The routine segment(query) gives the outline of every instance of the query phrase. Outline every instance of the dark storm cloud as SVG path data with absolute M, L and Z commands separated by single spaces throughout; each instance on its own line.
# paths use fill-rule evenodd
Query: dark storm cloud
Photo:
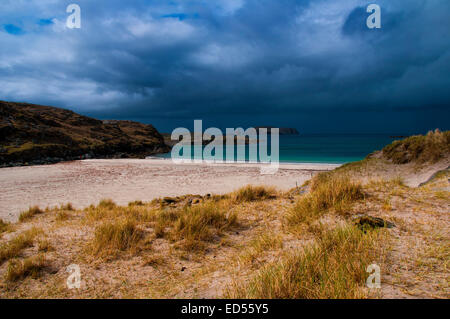
M 0 5 L 0 25 L 20 26 L 20 32 L 0 31 L 0 99 L 25 101 L 67 107 L 83 113 L 104 118 L 126 118 L 159 123 L 165 129 L 194 118 L 203 118 L 212 124 L 225 125 L 231 121 L 253 125 L 272 121 L 299 127 L 312 127 L 311 119 L 331 126 L 330 131 L 338 128 L 326 115 L 341 119 L 346 126 L 376 113 L 391 116 L 413 118 L 412 112 L 419 114 L 430 112 L 426 126 L 443 124 L 442 115 L 448 115 L 450 100 L 450 41 L 449 2 L 445 0 L 373 1 L 382 7 L 382 29 L 368 30 L 365 23 L 369 14 L 366 10 L 368 2 L 356 0 L 339 1 L 249 0 L 191 1 L 101 1 L 73 0 L 82 8 L 82 29 L 70 30 L 65 27 L 67 1 L 34 0 L 26 3 L 8 0 Z

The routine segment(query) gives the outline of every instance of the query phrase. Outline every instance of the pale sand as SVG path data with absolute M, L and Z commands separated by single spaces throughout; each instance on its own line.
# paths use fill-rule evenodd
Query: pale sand
M 277 173 L 273 175 L 260 175 L 259 164 L 174 164 L 171 160 L 155 159 L 138 160 L 134 159 L 115 159 L 111 160 L 86 160 L 60 163 L 52 165 L 0 168 L 0 218 L 9 221 L 16 221 L 21 211 L 36 204 L 42 208 L 64 204 L 70 202 L 77 208 L 83 208 L 92 204 L 97 204 L 101 199 L 110 198 L 118 204 L 123 205 L 136 200 L 149 201 L 155 198 L 188 194 L 223 194 L 237 189 L 248 184 L 274 186 L 282 190 L 286 190 L 302 184 L 320 170 L 330 170 L 340 166 L 335 164 L 281 164 Z

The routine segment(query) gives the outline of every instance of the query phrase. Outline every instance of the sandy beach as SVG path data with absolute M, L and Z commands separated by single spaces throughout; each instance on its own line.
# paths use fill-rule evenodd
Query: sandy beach
M 149 201 L 155 198 L 167 196 L 176 196 L 186 194 L 221 194 L 229 192 L 247 184 L 262 185 L 271 185 L 284 190 L 300 185 L 319 171 L 333 169 L 340 165 L 332 164 L 280 164 L 280 168 L 276 174 L 270 175 L 260 175 L 260 164 L 196 164 L 192 163 L 174 164 L 171 160 L 157 159 L 115 159 L 109 160 L 95 159 L 60 163 L 52 165 L 0 168 L 0 218 L 9 221 L 16 221 L 21 211 L 31 206 L 37 205 L 43 208 L 64 204 L 70 202 L 77 208 L 81 208 L 98 203 L 101 199 L 109 198 L 122 205 L 135 200 Z

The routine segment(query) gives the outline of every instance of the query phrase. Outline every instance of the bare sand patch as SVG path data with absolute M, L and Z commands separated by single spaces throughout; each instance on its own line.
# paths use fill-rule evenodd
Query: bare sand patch
M 333 169 L 339 166 L 334 164 L 281 164 L 278 173 L 271 175 L 260 175 L 259 164 L 175 164 L 169 160 L 163 160 L 149 159 L 145 160 L 133 159 L 95 159 L 60 163 L 51 165 L 0 168 L 0 175 L 0 218 L 9 221 L 16 221 L 21 211 L 25 210 L 34 205 L 42 207 L 60 205 L 70 202 L 77 208 L 83 208 L 93 204 L 97 204 L 101 199 L 110 198 L 121 206 L 136 200 L 149 201 L 155 198 L 188 194 L 224 194 L 235 190 L 240 187 L 249 184 L 274 186 L 282 190 L 286 190 L 301 184 L 320 171 Z

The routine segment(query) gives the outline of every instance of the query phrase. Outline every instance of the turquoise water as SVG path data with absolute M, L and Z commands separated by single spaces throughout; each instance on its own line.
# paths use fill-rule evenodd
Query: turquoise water
M 312 135 L 308 136 L 280 136 L 280 162 L 329 163 L 346 163 L 361 160 L 374 151 L 382 149 L 386 145 L 392 143 L 393 139 L 388 136 L 372 135 L 359 136 L 345 135 L 326 136 L 322 135 Z
M 303 163 L 335 163 L 339 164 L 361 160 L 373 151 L 382 149 L 386 145 L 392 143 L 393 139 L 386 135 L 284 135 L 280 137 L 280 162 Z M 171 153 L 158 155 L 161 157 L 170 158 Z M 246 159 L 248 162 L 248 155 L 246 152 Z

